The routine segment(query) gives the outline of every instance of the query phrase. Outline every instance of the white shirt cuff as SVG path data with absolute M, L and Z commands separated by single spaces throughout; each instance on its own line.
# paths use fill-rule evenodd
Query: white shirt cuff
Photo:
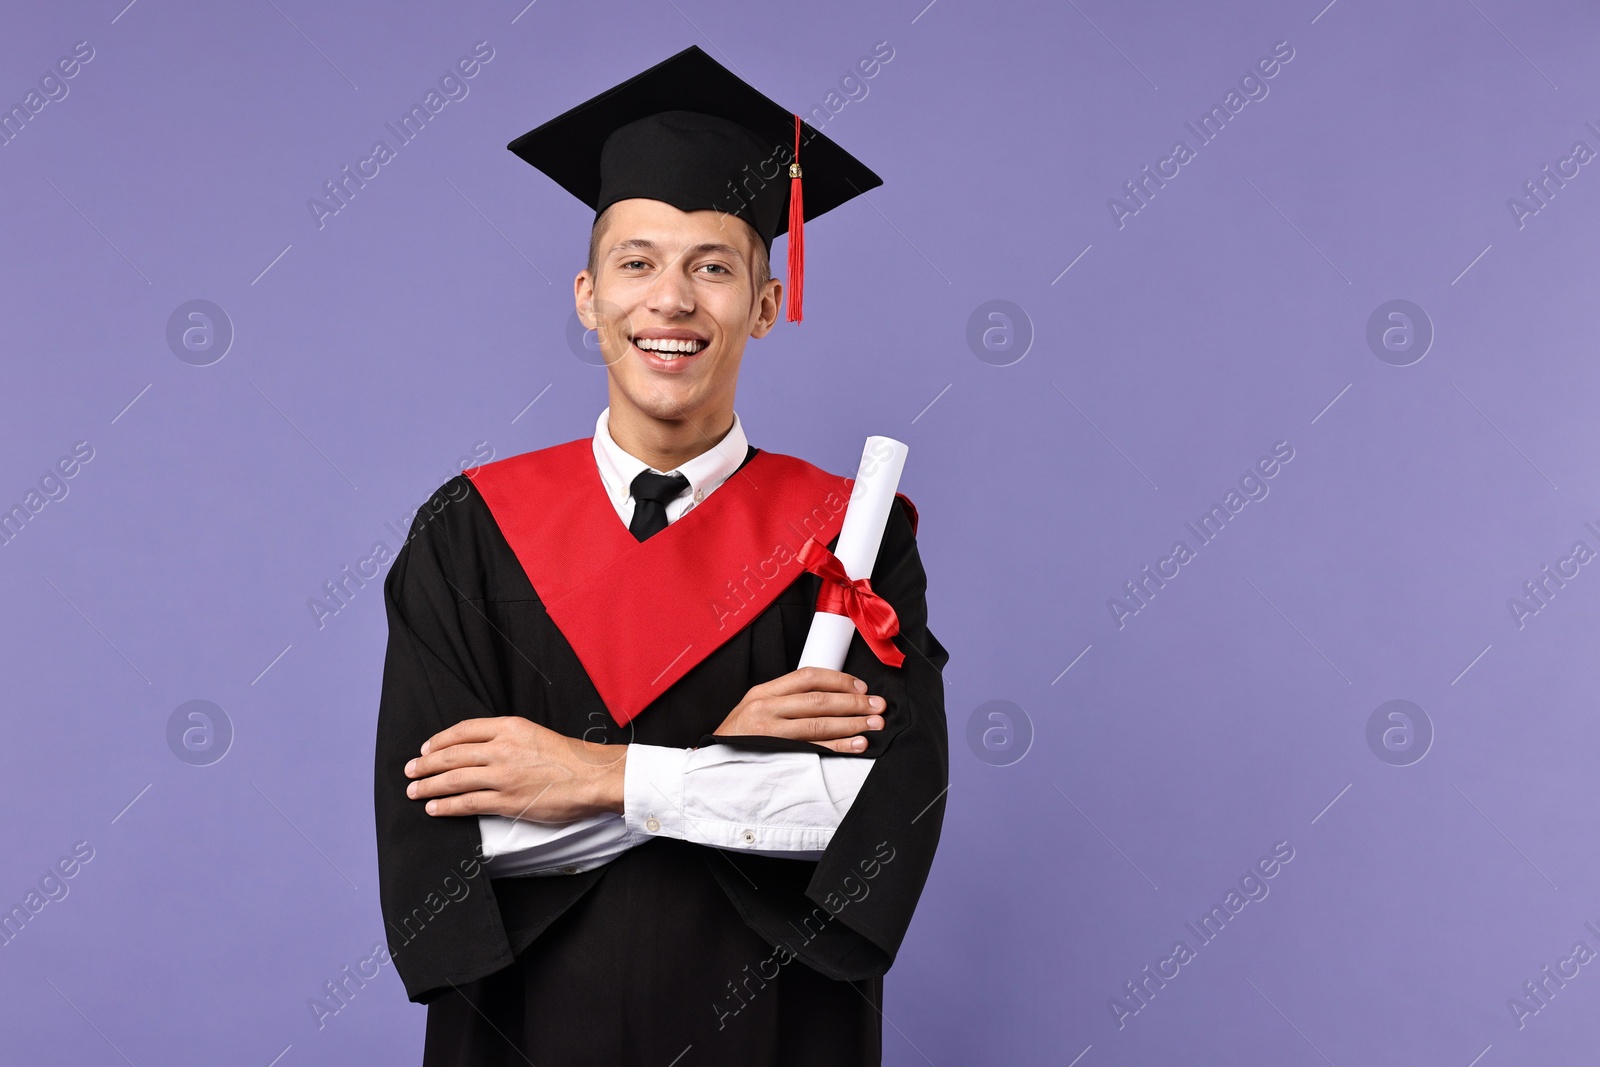
M 613 813 L 602 814 L 562 824 L 541 824 L 499 816 L 479 816 L 478 820 L 486 869 L 490 877 L 577 874 L 607 864 L 642 839 L 626 828 L 621 817 Z
M 691 750 L 631 743 L 624 781 L 624 820 L 629 831 L 637 835 L 666 836 L 715 847 L 801 859 L 820 859 L 876 761 L 801 752 L 753 751 L 718 744 Z
M 628 829 L 634 833 L 683 839 L 685 835 L 684 795 L 686 770 L 693 750 L 633 743 L 628 746 L 624 780 L 624 820 Z

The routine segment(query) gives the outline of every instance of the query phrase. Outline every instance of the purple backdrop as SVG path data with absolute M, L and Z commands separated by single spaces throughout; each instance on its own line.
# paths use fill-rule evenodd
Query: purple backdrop
M 1600 234 L 1600 21 L 1579 0 L 1180 4 L 901 2 L 747 6 L 712 0 L 427 4 L 115 0 L 12 11 L 0 40 L 5 378 L 0 424 L 6 641 L 5 821 L 0 978 L 7 1062 L 294 1065 L 416 1061 L 425 1017 L 380 963 L 370 759 L 385 631 L 378 577 L 333 601 L 323 585 L 359 571 L 427 493 L 462 465 L 587 435 L 604 400 L 603 375 L 569 331 L 588 215 L 503 147 L 526 128 L 694 42 L 868 161 L 886 185 L 814 225 L 805 321 L 751 346 L 738 408 L 755 443 L 847 472 L 872 432 L 907 440 L 934 630 L 947 646 L 952 783 L 943 846 L 885 996 L 889 1064 L 1546 1064 L 1579 1062 L 1600 1036 L 1600 879 L 1594 638 L 1600 626 L 1600 505 L 1595 238 Z M 324 990 L 348 966 L 382 974 L 341 1003 Z M 428 119 L 408 142 L 389 129 L 417 103 Z

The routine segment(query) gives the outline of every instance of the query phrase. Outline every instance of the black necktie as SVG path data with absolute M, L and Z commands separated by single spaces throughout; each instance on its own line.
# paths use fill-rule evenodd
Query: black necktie
M 631 482 L 631 491 L 635 501 L 635 508 L 629 527 L 630 533 L 641 542 L 666 528 L 668 524 L 665 505 L 683 492 L 689 485 L 688 479 L 680 473 L 660 474 L 645 469 Z

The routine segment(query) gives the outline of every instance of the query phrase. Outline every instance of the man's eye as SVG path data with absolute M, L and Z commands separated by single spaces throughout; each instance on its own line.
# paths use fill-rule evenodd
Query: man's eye
M 621 264 L 622 269 L 642 269 L 647 265 L 641 260 L 630 260 Z
M 720 264 L 705 264 L 702 269 L 712 272 L 726 274 L 731 273 L 726 267 Z

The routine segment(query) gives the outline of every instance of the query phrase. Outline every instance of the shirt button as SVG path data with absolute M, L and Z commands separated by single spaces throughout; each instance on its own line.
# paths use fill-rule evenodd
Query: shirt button
M 660 823 L 655 817 L 649 817 L 645 822 L 645 828 L 652 833 L 657 832 L 660 828 Z
M 568 865 L 561 868 L 562 873 L 570 875 L 579 873 L 579 868 L 574 865 Z
M 697 489 L 694 494 L 693 499 L 695 503 L 701 503 L 706 495 L 703 489 Z
M 747 844 L 752 844 L 755 842 L 756 836 L 752 829 L 745 829 L 741 836 L 743 841 Z

